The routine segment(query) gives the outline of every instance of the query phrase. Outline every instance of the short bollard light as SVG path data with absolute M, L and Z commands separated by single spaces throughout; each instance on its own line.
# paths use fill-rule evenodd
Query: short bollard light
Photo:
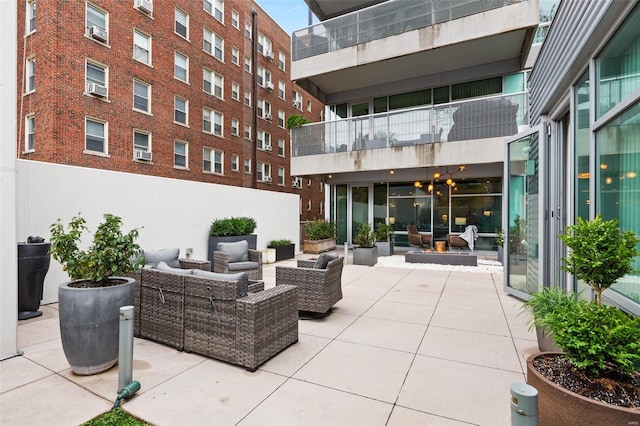
M 538 426 L 538 392 L 534 387 L 524 383 L 513 383 L 510 388 L 511 396 L 511 426 Z
M 124 306 L 120 308 L 119 347 L 119 359 L 118 395 L 114 403 L 113 409 L 119 407 L 122 399 L 128 399 L 139 390 L 141 385 L 138 381 L 132 381 L 133 347 L 134 306 Z

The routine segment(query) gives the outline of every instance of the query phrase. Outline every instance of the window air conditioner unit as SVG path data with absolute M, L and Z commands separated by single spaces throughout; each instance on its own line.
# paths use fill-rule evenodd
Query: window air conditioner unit
M 293 104 L 293 106 L 300 109 L 301 108 L 302 108 L 301 102 L 297 101 L 294 101 Z
M 87 88 L 87 90 L 89 94 L 101 97 L 106 97 L 107 95 L 107 88 L 101 85 L 94 83 L 88 83 Z
M 151 161 L 152 159 L 152 152 L 140 150 L 135 150 L 135 160 Z
M 299 181 L 295 181 L 295 179 L 292 184 L 293 188 L 301 188 L 301 185 Z
M 269 152 L 273 151 L 271 150 L 273 149 L 271 145 L 266 145 L 264 148 L 265 151 Z
M 274 58 L 274 54 L 271 50 L 265 52 L 265 56 L 270 60 L 273 60 Z
M 265 176 L 264 178 L 264 182 L 269 183 L 271 183 L 272 179 L 271 176 Z
M 108 34 L 107 31 L 97 26 L 91 26 L 89 32 L 90 37 L 94 39 L 102 42 L 106 42 L 108 38 Z
M 264 119 L 270 121 L 272 120 L 272 115 L 269 113 L 265 113 L 264 115 Z
M 145 13 L 149 14 L 153 12 L 153 5 L 151 0 L 135 0 L 134 5 L 134 7 Z
M 266 89 L 270 90 L 268 91 L 273 91 L 274 89 L 274 84 L 272 82 L 268 81 L 265 85 Z

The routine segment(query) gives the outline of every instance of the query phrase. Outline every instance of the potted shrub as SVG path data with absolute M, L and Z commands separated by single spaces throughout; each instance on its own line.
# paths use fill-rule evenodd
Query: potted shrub
M 217 246 L 219 242 L 233 242 L 245 240 L 249 243 L 249 249 L 256 249 L 257 243 L 257 237 L 254 233 L 257 224 L 255 219 L 251 217 L 232 217 L 214 220 L 211 224 L 209 232 L 208 252 L 207 255 L 213 269 L 214 261 L 213 252 L 217 250 Z
M 378 256 L 390 256 L 394 254 L 394 245 L 393 238 L 394 230 L 392 226 L 388 224 L 384 223 L 380 223 L 376 225 L 375 236 L 375 244 L 378 248 Z
M 553 287 L 546 287 L 540 292 L 533 294 L 530 299 L 524 303 L 523 309 L 529 312 L 530 316 L 529 325 L 530 330 L 535 328 L 538 342 L 538 347 L 541 352 L 560 352 L 561 350 L 554 342 L 553 337 L 549 336 L 551 332 L 546 322 L 546 318 L 553 313 L 565 309 L 571 309 L 578 301 L 578 293 L 569 293 L 563 290 Z
M 303 252 L 305 253 L 318 254 L 322 252 L 332 250 L 336 248 L 335 227 L 334 222 L 319 220 L 315 220 L 310 222 L 305 223 L 304 228 L 305 237 L 303 241 Z
M 636 247 L 638 240 L 631 231 L 620 231 L 617 220 L 603 221 L 599 215 L 593 221 L 585 221 L 579 218 L 577 223 L 569 227 L 560 237 L 570 250 L 562 268 L 590 285 L 595 294 L 595 301 L 569 300 L 559 304 L 551 311 L 535 320 L 548 330 L 563 352 L 534 354 L 527 361 L 527 382 L 538 390 L 539 418 L 541 424 L 630 424 L 640 421 L 640 397 L 637 392 L 640 382 L 640 374 L 635 369 L 640 356 L 640 319 L 633 318 L 615 307 L 602 305 L 602 292 L 623 276 L 632 272 L 631 262 L 638 253 Z
M 66 231 L 60 220 L 50 226 L 51 234 L 51 257 L 61 264 L 71 281 L 61 284 L 58 289 L 59 318 L 62 343 L 65 355 L 73 371 L 77 374 L 86 375 L 98 373 L 107 370 L 117 362 L 119 337 L 119 307 L 134 305 L 134 286 L 135 280 L 121 275 L 138 269 L 142 260 L 138 257 L 139 247 L 136 241 L 138 237 L 138 229 L 134 229 L 123 235 L 121 218 L 110 214 L 104 214 L 104 222 L 97 226 L 92 243 L 85 251 L 79 248 L 82 234 L 87 231 L 86 222 L 79 214 L 70 221 Z
M 500 263 L 504 264 L 504 255 L 503 251 L 504 241 L 504 230 L 500 229 L 497 229 L 496 232 L 497 255 L 497 258 Z
M 357 265 L 365 265 L 372 266 L 377 263 L 378 253 L 378 248 L 376 245 L 375 235 L 368 223 L 364 223 L 359 226 L 357 235 L 354 241 L 356 245 L 353 250 L 353 263 Z
M 295 258 L 295 244 L 293 244 L 291 240 L 285 239 L 281 239 L 279 240 L 273 240 L 269 242 L 268 247 L 275 249 L 275 260 L 278 261 Z

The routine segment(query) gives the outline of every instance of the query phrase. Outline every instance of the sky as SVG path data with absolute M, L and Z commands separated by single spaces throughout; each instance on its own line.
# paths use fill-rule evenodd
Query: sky
M 308 8 L 304 0 L 256 0 L 259 6 L 273 19 L 290 35 L 295 31 L 308 26 Z M 314 15 L 314 23 L 318 22 Z

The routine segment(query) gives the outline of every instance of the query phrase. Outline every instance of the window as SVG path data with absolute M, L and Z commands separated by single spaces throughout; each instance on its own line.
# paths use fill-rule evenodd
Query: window
M 103 121 L 98 120 L 86 117 L 85 120 L 85 151 L 98 153 L 107 154 L 107 146 L 106 131 L 107 123 Z
M 213 112 L 211 109 L 207 108 L 203 108 L 203 126 L 202 128 L 204 132 L 208 133 L 212 133 L 212 122 Z
M 245 37 L 249 38 L 250 40 L 252 37 L 252 24 L 249 22 L 245 22 Z
M 224 0 L 204 0 L 204 10 L 215 17 L 216 20 L 223 22 L 224 8 Z
M 279 53 L 278 62 L 278 66 L 281 70 L 285 71 L 286 69 L 286 57 L 285 53 L 280 51 Z
M 245 159 L 244 162 L 244 170 L 245 174 L 251 174 L 251 160 L 249 159 Z
M 25 151 L 30 152 L 35 151 L 35 116 L 32 114 L 25 117 Z
M 278 113 L 278 126 L 282 128 L 285 128 L 285 113 L 283 110 L 279 110 Z
M 223 76 L 219 74 L 215 73 L 214 74 L 214 95 L 219 98 L 222 99 L 224 98 L 223 92 L 224 80 Z
M 231 121 L 231 134 L 234 136 L 239 136 L 239 120 L 234 118 Z
M 307 181 L 307 186 L 311 187 L 312 185 L 312 181 L 313 180 L 309 179 Z
M 188 57 L 178 52 L 174 52 L 174 76 L 175 78 L 184 82 L 188 82 Z
M 137 30 L 134 30 L 134 37 L 133 58 L 138 61 L 148 65 L 152 64 L 151 63 L 151 37 Z
M 280 80 L 278 86 L 278 97 L 281 99 L 285 100 L 285 94 L 286 86 L 284 81 Z
M 133 142 L 134 154 L 136 150 L 137 151 L 147 152 L 151 152 L 151 148 L 150 141 L 151 136 L 150 133 L 138 130 L 134 130 L 134 138 Z
M 231 157 L 231 170 L 235 172 L 239 171 L 239 156 L 236 154 L 232 154 Z
M 246 72 L 251 73 L 252 71 L 252 61 L 249 57 L 245 57 L 244 65 L 244 69 Z
M 240 17 L 238 12 L 234 10 L 232 10 L 231 21 L 231 23 L 234 28 L 239 29 L 239 23 Z
M 231 55 L 232 63 L 239 66 L 239 50 L 235 47 L 234 46 L 231 50 Z
M 183 141 L 174 140 L 174 167 L 187 168 L 188 162 L 188 144 Z
M 203 91 L 209 94 L 213 94 L 213 75 L 214 73 L 210 70 L 206 68 L 203 68 Z
M 285 169 L 282 167 L 278 167 L 278 172 L 277 170 L 278 176 L 278 185 L 279 185 L 283 186 L 285 182 Z
M 212 55 L 218 59 L 218 60 L 223 61 L 224 40 L 220 37 L 205 28 L 204 31 L 204 45 L 203 49 L 208 53 Z
M 272 52 L 272 43 L 268 38 L 261 34 L 258 34 L 258 52 L 263 55 L 266 56 Z
M 223 136 L 223 118 L 224 118 L 223 114 L 214 111 L 213 116 L 213 133 L 218 136 Z
M 294 89 L 293 94 L 293 104 L 297 109 L 302 110 L 302 95 L 296 91 Z
M 25 92 L 28 93 L 35 91 L 35 57 L 31 57 L 26 60 L 25 73 Z
M 239 101 L 239 95 L 240 87 L 238 83 L 234 82 L 232 82 L 232 86 L 231 97 L 233 100 Z
M 26 4 L 26 18 L 25 33 L 30 34 L 36 30 L 35 24 L 36 8 L 35 0 L 28 0 Z
M 263 118 L 268 119 L 267 113 L 270 117 L 271 111 L 271 104 L 268 102 L 262 99 L 258 99 L 257 113 L 259 117 Z
M 281 156 L 285 156 L 285 140 L 281 138 L 282 139 L 278 139 L 278 149 L 277 154 Z
M 148 84 L 138 80 L 133 80 L 133 109 L 139 111 L 150 113 L 151 111 L 150 105 L 151 93 L 151 86 Z
M 212 172 L 218 174 L 223 174 L 223 152 L 204 147 L 203 150 L 203 171 L 208 172 Z
M 262 66 L 258 66 L 258 84 L 261 86 L 265 87 L 271 80 L 271 73 L 263 67 Z
M 188 102 L 187 100 L 176 95 L 174 98 L 174 122 L 185 125 L 187 125 L 188 115 Z
M 177 7 L 175 10 L 175 33 L 188 40 L 188 31 L 189 25 L 188 14 Z
M 308 100 L 307 103 L 307 110 L 308 112 L 312 112 L 312 104 L 311 100 Z
M 106 12 L 88 3 L 86 4 L 86 35 L 94 40 L 107 44 L 108 38 L 107 25 L 108 27 L 107 18 L 108 16 Z
M 104 66 L 94 62 L 86 61 L 86 87 L 87 93 L 97 96 L 106 97 L 107 93 L 107 68 Z
M 257 135 L 257 147 L 260 149 L 264 150 L 268 150 L 271 145 L 271 134 L 262 130 L 258 130 Z
M 311 211 L 312 209 L 312 201 L 310 198 L 307 202 L 307 211 Z
M 319 214 L 321 214 L 321 216 L 324 212 L 324 203 L 325 202 L 321 201 L 319 203 Z
M 246 140 L 250 140 L 252 139 L 251 134 L 251 126 L 247 124 L 245 124 L 244 129 L 244 137 Z
M 257 179 L 258 181 L 269 182 L 271 181 L 271 168 L 270 164 L 267 163 L 257 162 Z
M 247 106 L 251 106 L 251 92 L 249 91 L 245 91 L 244 100 L 244 104 Z
M 218 136 L 223 136 L 223 115 L 220 113 L 212 110 L 208 108 L 203 108 L 203 132 L 214 134 Z

